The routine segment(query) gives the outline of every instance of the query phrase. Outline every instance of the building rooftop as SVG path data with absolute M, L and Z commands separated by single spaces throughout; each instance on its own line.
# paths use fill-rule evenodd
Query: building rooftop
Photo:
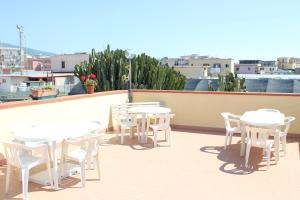
M 14 72 L 10 74 L 0 74 L 0 77 L 20 77 L 37 78 L 46 78 L 48 73 L 48 76 L 51 76 L 51 72 L 49 71 L 23 71 L 21 72 Z M 75 74 L 73 73 L 53 73 L 53 76 L 56 77 L 72 76 Z
M 116 137 L 116 132 L 105 133 L 103 143 L 100 150 L 101 181 L 98 180 L 96 170 L 86 170 L 86 186 L 81 188 L 79 174 L 63 180 L 58 191 L 53 191 L 50 187 L 29 183 L 29 200 L 71 199 L 75 200 L 84 199 L 94 200 L 103 199 L 107 200 L 114 199 L 126 200 L 139 199 L 147 200 L 160 199 L 190 199 L 204 199 L 217 200 L 224 199 L 237 200 L 270 199 L 279 200 L 283 199 L 300 200 L 300 164 L 299 160 L 300 146 L 300 109 L 299 104 L 300 94 L 292 94 L 274 93 L 266 94 L 258 93 L 198 92 L 176 91 L 146 90 L 133 90 L 133 102 L 158 101 L 172 110 L 175 116 L 172 120 L 173 132 L 172 148 L 168 146 L 163 133 L 158 135 L 158 148 L 153 148 L 153 137 L 151 132 L 148 137 L 148 143 L 144 145 L 139 144 L 136 137 L 132 140 L 126 135 L 124 145 L 120 145 Z M 48 123 L 66 120 L 88 120 L 97 119 L 109 130 L 115 126 L 111 114 L 111 105 L 125 103 L 128 97 L 127 91 L 121 90 L 82 95 L 77 95 L 38 101 L 14 102 L 0 104 L 0 140 L 5 141 L 11 138 L 9 126 L 19 121 L 30 123 Z M 249 168 L 244 168 L 244 157 L 239 156 L 240 148 L 240 137 L 236 135 L 226 151 L 223 147 L 225 138 L 224 123 L 220 113 L 225 111 L 240 114 L 250 110 L 256 110 L 260 108 L 271 108 L 278 109 L 287 116 L 297 117 L 288 134 L 286 157 L 281 152 L 279 161 L 275 166 L 272 154 L 270 170 L 266 170 L 266 164 L 262 157 L 262 150 L 258 148 L 251 148 Z M 0 167 L 0 199 L 18 199 L 22 197 L 18 171 L 13 170 L 13 178 L 8 196 L 4 196 L 5 165 Z M 3 150 L 0 145 L 0 166 L 3 160 Z M 35 173 L 38 169 L 34 169 L 31 173 Z
M 223 150 L 224 135 L 216 135 L 212 132 L 194 132 L 183 130 L 175 130 L 173 134 L 173 147 L 168 147 L 166 143 L 160 142 L 158 148 L 153 148 L 152 135 L 148 139 L 148 144 L 141 146 L 138 142 L 136 137 L 132 140 L 126 137 L 124 145 L 120 145 L 116 140 L 116 135 L 113 133 L 105 135 L 105 139 L 101 149 L 101 181 L 97 180 L 96 170 L 90 170 L 86 171 L 87 180 L 85 189 L 81 187 L 79 174 L 63 181 L 60 190 L 55 192 L 46 186 L 30 183 L 29 200 L 68 199 L 79 200 L 83 199 L 96 200 L 100 199 L 111 200 L 119 199 L 123 200 L 141 199 L 145 200 L 166 199 L 180 200 L 185 199 L 206 199 L 215 200 L 224 199 L 239 200 L 268 199 L 279 200 L 283 199 L 296 200 L 300 199 L 299 189 L 300 183 L 299 140 L 288 140 L 288 153 L 285 157 L 281 157 L 277 165 L 272 165 L 267 172 L 265 163 L 261 161 L 262 152 L 258 149 L 253 149 L 250 159 L 250 169 L 244 169 L 244 158 L 239 156 L 239 138 L 235 137 L 227 150 Z M 22 197 L 21 186 L 18 181 L 18 176 L 16 172 L 15 174 L 10 193 L 6 198 L 11 199 L 17 199 Z M 4 192 L 4 181 L 5 167 L 0 167 L 0 199 L 5 199 Z M 159 134 L 159 140 L 164 140 L 163 134 Z

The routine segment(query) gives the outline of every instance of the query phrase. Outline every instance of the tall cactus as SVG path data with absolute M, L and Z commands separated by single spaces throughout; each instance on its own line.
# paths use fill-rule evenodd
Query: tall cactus
M 98 83 L 96 90 L 101 91 L 123 89 L 127 88 L 126 83 L 128 80 L 128 72 L 129 61 L 126 57 L 126 51 L 119 49 L 111 50 L 109 44 L 104 51 L 98 53 L 97 54 L 93 48 L 88 63 L 84 62 L 75 66 L 74 74 L 78 77 L 91 72 L 96 75 Z M 184 87 L 186 78 L 178 72 L 171 68 L 165 65 L 161 65 L 158 60 L 143 53 L 134 57 L 131 61 L 131 70 L 132 84 L 133 88 L 154 89 L 164 90 L 169 89 L 180 90 Z

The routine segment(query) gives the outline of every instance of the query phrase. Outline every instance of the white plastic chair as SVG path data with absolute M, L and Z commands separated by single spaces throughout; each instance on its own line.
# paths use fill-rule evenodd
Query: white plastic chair
M 48 150 L 48 146 L 46 144 L 42 144 L 36 145 L 33 147 L 18 143 L 11 142 L 9 143 L 4 142 L 3 144 L 6 157 L 7 161 L 7 165 L 6 188 L 6 194 L 7 192 L 8 194 L 11 169 L 12 166 L 16 167 L 21 169 L 22 181 L 22 185 L 23 199 L 28 199 L 28 185 L 29 173 L 30 169 L 41 164 L 46 163 L 48 171 L 49 179 L 49 181 L 51 185 L 52 188 L 53 186 L 53 181 L 51 173 L 50 162 Z M 33 150 L 35 153 L 35 155 L 32 155 Z M 39 152 L 40 156 L 37 155 L 37 152 Z
M 289 128 L 291 124 L 295 119 L 295 117 L 291 116 L 287 116 L 284 121 L 284 125 L 282 125 L 279 133 L 280 141 L 282 144 L 283 151 L 284 153 L 284 157 L 286 154 L 286 139 L 288 132 Z
M 138 122 L 138 116 L 135 114 L 125 113 L 123 113 L 116 116 L 116 118 L 118 122 L 118 126 L 120 127 L 120 132 L 117 133 L 118 138 L 120 138 L 121 136 L 120 143 L 123 144 L 124 144 L 124 135 L 127 129 L 128 130 L 130 131 L 130 137 L 134 136 L 133 135 L 133 129 L 136 127 L 138 135 L 138 141 L 140 141 L 140 130 L 139 126 L 140 126 Z
M 228 137 L 229 139 L 229 143 L 230 145 L 232 141 L 232 137 L 234 133 L 241 133 L 240 120 L 240 116 L 232 114 L 233 113 L 225 112 L 221 113 L 221 114 L 224 119 L 226 131 L 226 135 L 225 140 L 224 149 L 226 149 L 228 144 Z M 237 126 L 232 126 L 235 124 Z
M 259 109 L 256 111 L 265 112 L 271 112 L 280 113 L 280 111 L 276 109 L 266 108 L 262 108 L 264 109 Z
M 81 168 L 81 183 L 83 188 L 85 185 L 85 162 L 87 161 L 90 166 L 90 162 L 93 158 L 94 162 L 94 164 L 96 163 L 97 170 L 99 181 L 100 179 L 100 172 L 99 153 L 99 149 L 101 141 L 101 135 L 97 134 L 92 134 L 73 139 L 70 139 L 63 141 L 62 154 L 60 166 L 60 176 L 61 178 L 64 171 L 65 162 L 68 161 L 79 163 L 79 164 Z M 77 146 L 76 150 L 69 151 L 69 145 Z
M 269 139 L 270 134 L 271 135 L 274 135 L 273 130 L 269 128 L 260 128 L 248 126 L 245 127 L 245 128 L 247 136 L 246 142 L 247 146 L 246 149 L 245 166 L 248 167 L 248 163 L 250 152 L 252 146 L 257 147 L 263 148 L 264 150 L 264 155 L 268 156 L 267 157 L 267 169 L 269 169 L 270 163 L 270 156 L 272 147 L 274 143 L 274 140 Z
M 157 114 L 147 117 L 147 126 L 149 126 L 149 128 L 153 130 L 154 142 L 154 148 L 158 147 L 157 146 L 157 135 L 158 131 L 165 131 L 165 137 L 168 142 L 169 140 L 169 144 L 171 147 L 172 143 L 172 137 L 170 124 L 170 120 L 173 115 L 174 117 L 174 114 Z M 150 124 L 150 119 L 154 119 L 155 122 L 152 124 Z M 147 136 L 146 137 L 147 139 Z

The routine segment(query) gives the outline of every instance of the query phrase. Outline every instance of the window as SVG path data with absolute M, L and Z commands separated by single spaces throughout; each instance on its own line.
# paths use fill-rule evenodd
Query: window
M 219 63 L 215 63 L 214 65 L 213 63 L 213 68 L 221 68 L 221 64 Z
M 65 61 L 62 61 L 61 64 L 61 68 L 64 69 L 65 67 Z
M 225 64 L 225 67 L 228 68 L 230 66 L 227 64 Z

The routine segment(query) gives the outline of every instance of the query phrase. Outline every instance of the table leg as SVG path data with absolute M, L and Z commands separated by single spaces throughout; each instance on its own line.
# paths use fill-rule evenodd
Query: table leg
M 52 141 L 52 148 L 53 164 L 53 176 L 54 186 L 54 190 L 58 190 L 58 166 L 57 162 L 56 147 L 56 141 Z
M 142 131 L 141 129 L 142 134 L 141 141 L 142 143 L 146 143 L 146 137 L 145 130 L 146 118 L 144 114 L 142 116 L 142 129 L 141 127 Z
M 277 132 L 275 132 L 275 137 L 274 135 L 275 142 L 275 146 L 274 144 L 275 148 L 275 161 L 276 165 L 279 160 L 279 149 L 280 143 L 279 139 L 280 141 L 279 137 L 279 133 Z
M 246 134 L 244 126 L 242 126 L 241 129 L 241 143 L 240 156 L 244 156 L 245 154 L 245 144 Z

